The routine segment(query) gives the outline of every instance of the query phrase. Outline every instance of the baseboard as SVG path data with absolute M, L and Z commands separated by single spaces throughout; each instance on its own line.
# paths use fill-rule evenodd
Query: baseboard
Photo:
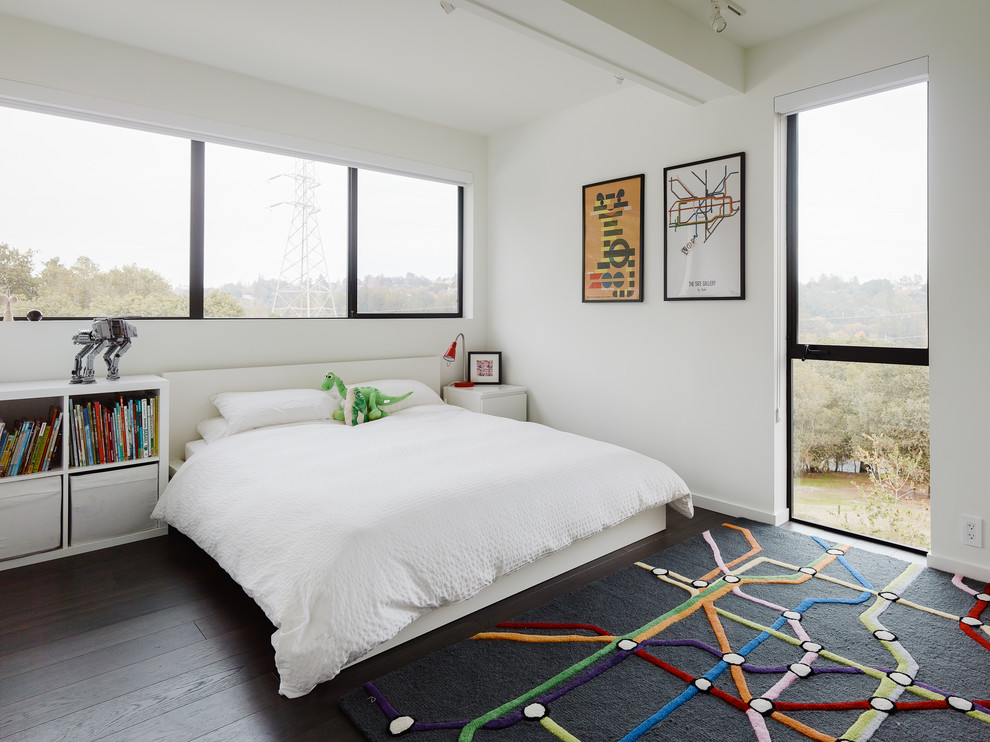
M 929 553 L 927 557 L 927 566 L 936 569 L 955 574 L 961 574 L 967 577 L 981 581 L 990 582 L 990 570 L 985 566 L 980 566 L 966 562 L 945 558 Z
M 695 505 L 699 507 L 733 517 L 744 517 L 759 522 L 774 525 L 781 525 L 789 520 L 789 513 L 787 509 L 774 513 L 750 508 L 709 496 L 692 493 L 692 498 Z

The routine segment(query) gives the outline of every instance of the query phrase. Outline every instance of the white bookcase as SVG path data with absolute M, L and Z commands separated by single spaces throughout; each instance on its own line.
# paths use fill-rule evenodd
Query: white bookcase
M 156 375 L 125 376 L 116 381 L 99 380 L 91 384 L 71 384 L 66 381 L 32 381 L 0 383 L 0 418 L 9 426 L 19 419 L 47 419 L 52 406 L 63 412 L 59 442 L 47 471 L 0 478 L 0 570 L 167 534 L 166 524 L 150 519 L 150 513 L 168 480 L 169 381 Z M 158 395 L 157 445 L 159 455 L 85 466 L 73 465 L 69 450 L 77 439 L 71 413 L 74 404 L 96 402 L 111 407 L 118 398 Z

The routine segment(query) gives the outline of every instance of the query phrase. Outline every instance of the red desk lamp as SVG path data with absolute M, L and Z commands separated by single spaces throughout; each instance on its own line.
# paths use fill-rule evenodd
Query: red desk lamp
M 442 358 L 446 361 L 448 366 L 454 362 L 456 358 L 457 346 L 457 338 L 461 339 L 464 346 L 462 350 L 464 362 L 464 381 L 455 382 L 452 386 L 459 387 L 473 387 L 474 383 L 469 380 L 467 365 L 467 359 L 466 342 L 463 333 L 458 333 L 451 345 Z

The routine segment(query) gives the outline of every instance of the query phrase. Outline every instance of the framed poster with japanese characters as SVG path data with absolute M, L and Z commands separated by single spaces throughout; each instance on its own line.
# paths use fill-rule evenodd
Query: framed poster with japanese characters
M 643 302 L 643 249 L 644 217 L 643 210 L 644 174 L 591 184 L 583 187 L 582 207 L 583 221 L 583 302 Z
M 744 244 L 744 224 L 745 212 L 744 179 L 745 153 L 730 155 L 664 168 L 664 209 L 665 221 L 664 244 L 664 300 L 745 299 Z

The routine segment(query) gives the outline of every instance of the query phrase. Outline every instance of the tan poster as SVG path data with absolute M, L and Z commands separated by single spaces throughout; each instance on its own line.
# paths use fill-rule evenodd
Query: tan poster
M 644 174 L 587 185 L 583 189 L 583 302 L 643 301 L 643 204 Z

